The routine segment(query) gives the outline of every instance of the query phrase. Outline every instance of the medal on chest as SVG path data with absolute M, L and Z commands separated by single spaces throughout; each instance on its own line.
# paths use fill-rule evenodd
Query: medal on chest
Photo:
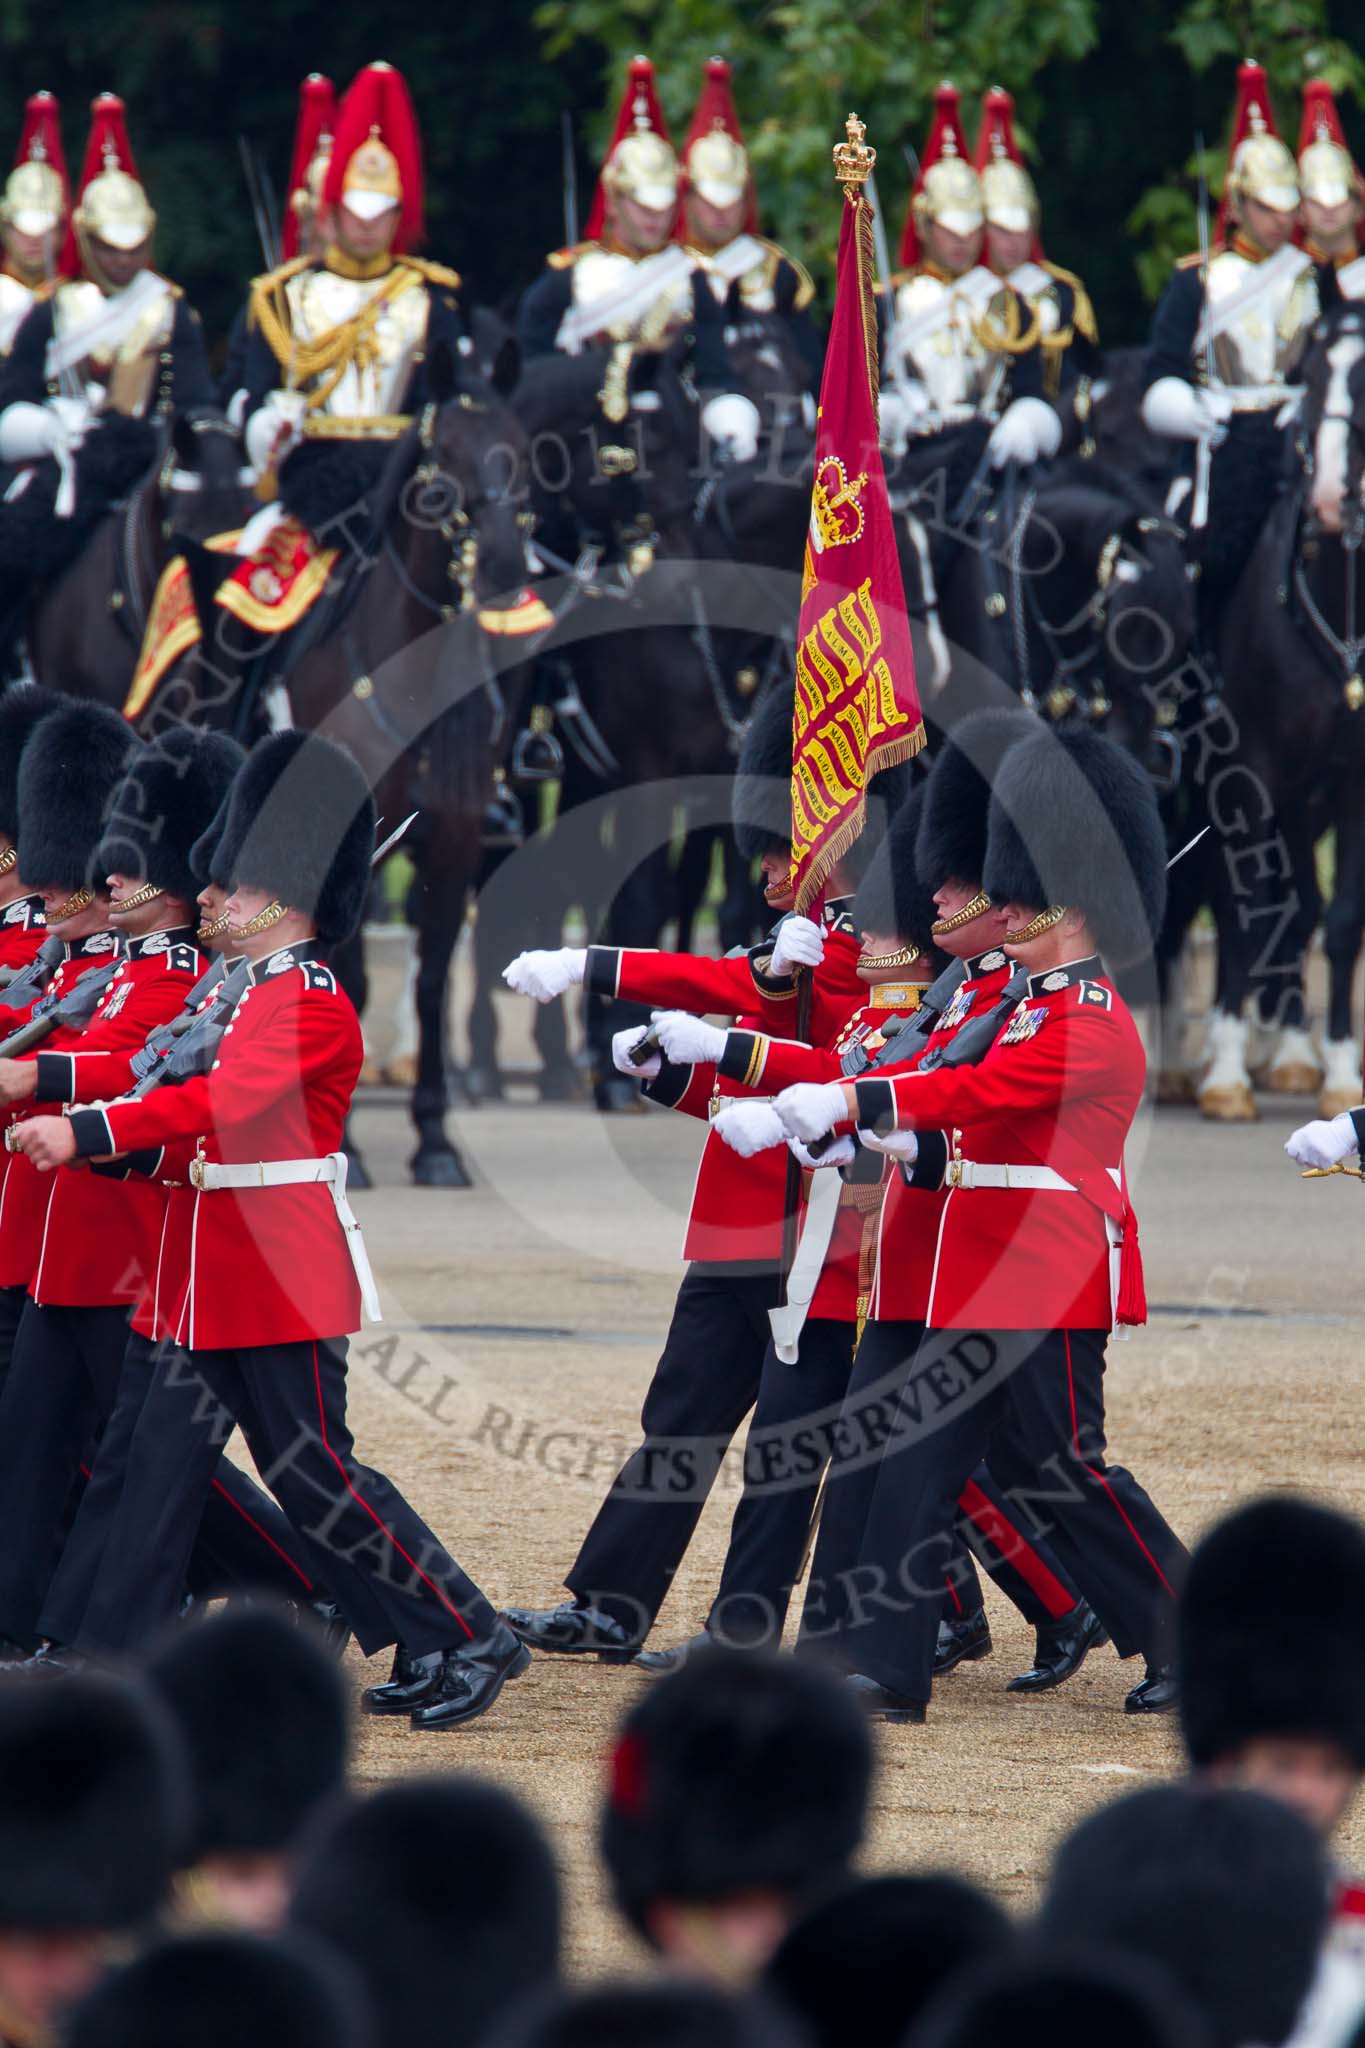
M 117 1016 L 127 1001 L 132 992 L 132 982 L 124 981 L 113 993 L 103 1009 L 102 1018 L 107 1020 Z
M 1020 1044 L 1032 1039 L 1041 1028 L 1048 1014 L 1047 1007 L 1029 1009 L 1020 1004 L 999 1041 L 1002 1047 Z
M 976 991 L 964 988 L 958 990 L 943 1013 L 936 1028 L 936 1033 L 957 1029 L 968 1015 L 975 1001 Z

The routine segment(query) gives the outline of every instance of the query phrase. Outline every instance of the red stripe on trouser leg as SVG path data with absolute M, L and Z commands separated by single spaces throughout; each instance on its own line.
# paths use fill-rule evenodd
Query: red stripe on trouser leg
M 956 1586 L 951 1577 L 945 1577 L 945 1588 L 949 1599 L 958 1616 L 962 1616 L 963 1610 L 962 1602 Z
M 1169 1596 L 1175 1598 L 1174 1589 L 1122 1506 L 1104 1474 L 1084 1461 L 1080 1450 L 1074 1382 L 1069 1331 L 1063 1332 L 1066 1356 L 1068 1384 L 1073 1430 L 1073 1449 L 1081 1465 L 1102 1488 L 1141 1552 Z
M 1042 1603 L 1051 1617 L 1056 1620 L 1073 1611 L 1075 1603 L 1068 1591 L 1015 1525 L 1008 1520 L 974 1481 L 969 1481 L 959 1498 L 959 1505 L 999 1557 L 1014 1568 Z
M 301 1567 L 267 1532 L 228 1491 L 219 1480 L 215 1479 L 211 1483 L 213 1488 L 260 1539 L 299 1579 L 309 1595 L 315 1592 L 315 1587 Z
M 341 1460 L 330 1444 L 327 1434 L 316 1341 L 313 1345 L 316 1390 L 321 1438 L 324 1448 L 335 1464 L 348 1493 L 356 1503 L 375 1523 L 393 1547 L 458 1623 L 469 1640 L 474 1641 L 473 1631 L 455 1606 L 436 1584 L 407 1553 L 369 1503 L 365 1502 L 352 1484 Z

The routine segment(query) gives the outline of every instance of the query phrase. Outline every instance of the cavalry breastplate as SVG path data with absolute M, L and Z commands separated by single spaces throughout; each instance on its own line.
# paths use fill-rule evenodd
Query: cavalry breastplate
M 285 285 L 291 329 L 305 361 L 315 364 L 325 358 L 325 366 L 314 368 L 301 385 L 308 395 L 310 413 L 340 420 L 388 418 L 400 409 L 412 368 L 427 334 L 428 290 L 420 275 L 406 268 L 377 278 L 348 278 L 323 267 L 310 267 L 289 278 Z
M 775 283 L 781 258 L 778 251 L 767 245 L 762 245 L 762 258 L 742 272 L 738 280 L 738 296 L 745 310 L 758 315 L 776 311 Z M 720 266 L 718 260 L 726 252 L 706 252 L 689 247 L 688 253 L 697 267 L 705 273 L 710 287 L 718 302 L 724 303 L 728 298 L 732 280 Z
M 1208 267 L 1205 316 L 1212 331 L 1212 354 L 1217 380 L 1229 389 L 1280 384 L 1296 368 L 1319 310 L 1316 285 L 1310 260 L 1302 251 L 1291 250 L 1257 264 L 1233 248 L 1215 254 Z
M 598 330 L 618 342 L 638 339 L 642 329 L 648 329 L 656 343 L 685 323 L 692 313 L 690 270 L 652 298 L 632 303 L 626 317 L 612 317 L 611 307 L 629 295 L 631 283 L 640 266 L 634 259 L 618 251 L 594 247 L 584 252 L 572 266 L 572 305 L 580 318 L 600 302 L 604 307 L 604 325 Z
M 998 355 L 986 344 L 986 322 L 1001 323 L 1007 299 L 1000 282 L 980 265 L 963 277 L 949 281 L 923 270 L 900 282 L 895 289 L 895 345 L 901 350 L 907 370 L 922 381 L 939 411 L 948 417 L 975 412 L 990 398 L 997 378 Z
M 175 297 L 168 291 L 151 300 L 110 346 L 96 345 L 80 367 L 81 382 L 88 388 L 92 384 L 105 388 L 100 409 L 133 417 L 143 417 L 152 399 L 160 356 L 171 340 L 175 317 Z M 82 280 L 62 284 L 53 297 L 53 333 L 56 340 L 78 339 L 82 328 L 103 319 L 119 295 L 105 296 L 93 282 Z
M 11 350 L 18 328 L 35 303 L 35 292 L 20 280 L 7 273 L 0 273 L 0 356 L 7 356 Z

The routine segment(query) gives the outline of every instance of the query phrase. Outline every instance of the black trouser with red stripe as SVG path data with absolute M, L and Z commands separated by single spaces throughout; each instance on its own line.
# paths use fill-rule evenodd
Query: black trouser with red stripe
M 929 1699 L 946 1561 L 952 1556 L 959 1497 L 984 1458 L 1005 1493 L 1016 1524 L 1030 1517 L 1091 1603 L 1124 1655 L 1140 1650 L 1154 1663 L 1168 1657 L 1176 1588 L 1185 1562 L 1184 1548 L 1131 1474 L 1105 1460 L 1103 1378 L 1107 1331 L 1003 1332 L 928 1330 L 901 1390 L 854 1559 L 836 1553 L 825 1571 L 818 1553 L 802 1623 L 802 1643 L 912 1699 Z
M 184 1589 L 206 1599 L 244 1590 L 299 1601 L 330 1598 L 324 1560 L 309 1554 L 275 1503 L 224 1457 L 219 1459 L 186 1571 L 184 1588 L 161 1578 L 139 1587 L 137 1607 L 119 1618 L 113 1637 L 87 1616 L 107 1556 L 133 1435 L 153 1380 L 157 1352 L 146 1336 L 129 1331 L 114 1403 L 94 1455 L 75 1516 L 43 1600 L 36 1634 L 62 1644 L 103 1651 L 138 1647 L 174 1618 Z
M 298 1534 L 325 1555 L 328 1581 L 367 1653 L 395 1641 L 415 1655 L 461 1646 L 491 1633 L 496 1619 L 488 1602 L 387 1478 L 356 1461 L 346 1418 L 346 1339 L 331 1339 L 179 1354 L 159 1363 L 129 1445 L 123 1484 L 107 1551 L 77 1647 L 94 1647 L 85 1630 L 113 1635 L 137 1609 L 142 1587 L 162 1602 L 182 1580 L 219 1457 L 233 1423 L 239 1422 L 259 1472 Z

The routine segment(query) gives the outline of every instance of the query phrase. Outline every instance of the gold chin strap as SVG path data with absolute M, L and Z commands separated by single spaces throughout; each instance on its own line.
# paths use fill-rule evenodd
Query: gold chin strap
M 946 918 L 937 919 L 931 927 L 933 936 L 940 937 L 956 931 L 993 907 L 989 896 L 982 890 L 957 912 Z
M 1042 911 L 1022 929 L 1005 933 L 1002 944 L 1013 945 L 1026 943 L 1050 930 L 1066 916 L 1068 905 L 1058 905 Z
M 230 921 L 228 914 L 225 910 L 214 918 L 202 921 L 198 929 L 197 936 L 200 941 L 208 942 L 222 935 L 228 928 Z
M 17 848 L 11 844 L 0 853 L 0 878 L 13 872 L 17 864 Z
M 94 889 L 86 888 L 77 891 L 53 910 L 47 913 L 47 924 L 51 926 L 65 921 L 87 909 L 94 900 Z
M 903 968 L 911 964 L 920 957 L 920 948 L 916 945 L 909 945 L 886 954 L 876 955 L 859 954 L 855 969 L 860 972 L 884 969 L 888 971 Z
M 235 929 L 235 936 L 240 939 L 250 938 L 270 929 L 284 918 L 287 913 L 287 907 L 276 899 L 267 904 L 244 925 Z
M 126 898 L 116 905 L 111 905 L 111 914 L 120 915 L 140 909 L 154 901 L 164 893 L 160 888 L 147 883 L 130 897 Z

